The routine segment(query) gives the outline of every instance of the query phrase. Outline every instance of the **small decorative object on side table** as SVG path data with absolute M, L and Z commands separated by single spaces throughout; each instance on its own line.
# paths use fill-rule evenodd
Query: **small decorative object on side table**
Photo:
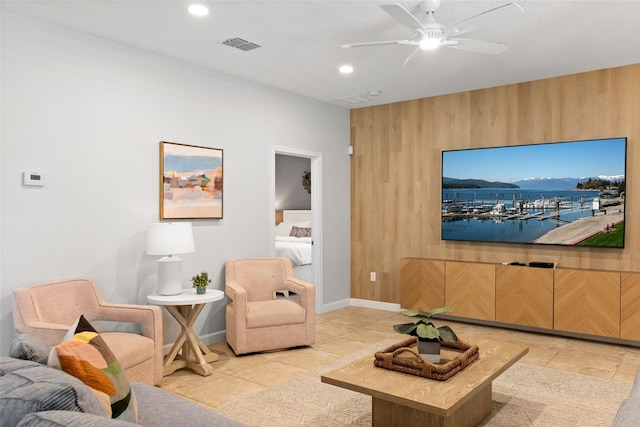
M 205 288 L 206 294 L 198 295 L 191 289 L 184 289 L 179 295 L 167 295 L 151 294 L 146 297 L 149 303 L 163 306 L 181 326 L 181 333 L 164 359 L 163 364 L 163 375 L 167 376 L 179 369 L 186 367 L 203 376 L 211 375 L 214 369 L 208 364 L 217 360 L 219 355 L 209 350 L 206 346 L 193 331 L 193 326 L 198 316 L 206 303 L 221 300 L 224 296 L 224 292 L 217 290 L 209 290 Z
M 206 294 L 206 289 L 208 285 L 211 281 L 208 276 L 208 272 L 201 272 L 191 278 L 193 286 L 196 290 L 197 294 Z

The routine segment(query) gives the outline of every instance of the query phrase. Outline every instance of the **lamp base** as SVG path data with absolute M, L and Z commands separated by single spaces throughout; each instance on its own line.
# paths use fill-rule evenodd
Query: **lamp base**
M 159 295 L 175 295 L 180 294 L 183 290 L 182 267 L 182 259 L 175 257 L 164 257 L 158 260 L 158 283 L 157 290 Z

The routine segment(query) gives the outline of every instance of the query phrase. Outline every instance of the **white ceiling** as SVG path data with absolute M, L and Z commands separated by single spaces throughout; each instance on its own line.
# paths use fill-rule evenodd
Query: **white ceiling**
M 446 48 L 425 52 L 403 69 L 402 64 L 414 48 L 410 46 L 394 45 L 347 49 L 338 48 L 339 44 L 411 38 L 411 31 L 397 22 L 379 6 L 396 2 L 418 15 L 420 1 L 314 1 L 310 0 L 268 1 L 200 1 L 210 7 L 210 14 L 202 19 L 186 14 L 187 0 L 42 0 L 1 0 L 2 9 L 56 25 L 123 44 L 346 108 L 354 108 L 471 90 L 625 65 L 640 62 L 640 0 L 613 1 L 560 0 L 516 0 L 526 12 L 506 20 L 495 19 L 494 24 L 463 36 L 510 44 L 510 48 L 501 56 L 485 55 Z M 479 0 L 468 1 L 442 0 L 442 6 L 435 16 L 440 23 L 448 25 L 508 2 Z M 223 40 L 238 37 L 260 45 L 258 49 L 246 52 L 223 45 Z M 367 94 L 372 91 L 381 92 L 369 101 L 349 105 L 343 98 Z M 351 75 L 339 75 L 337 68 L 347 62 L 356 69 Z

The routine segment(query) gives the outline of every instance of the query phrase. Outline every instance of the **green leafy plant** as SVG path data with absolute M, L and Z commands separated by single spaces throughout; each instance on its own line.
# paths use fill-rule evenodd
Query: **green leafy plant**
M 193 284 L 193 287 L 206 288 L 211 281 L 208 276 L 208 272 L 202 272 L 190 278 Z
M 402 334 L 406 334 L 418 337 L 419 339 L 445 341 L 458 341 L 458 337 L 450 327 L 446 326 L 436 327 L 431 320 L 432 316 L 443 313 L 453 311 L 451 307 L 445 306 L 446 307 L 434 308 L 429 312 L 425 312 L 414 310 L 403 310 L 401 314 L 411 317 L 417 317 L 421 318 L 417 322 L 413 323 L 397 324 L 393 326 L 395 331 Z

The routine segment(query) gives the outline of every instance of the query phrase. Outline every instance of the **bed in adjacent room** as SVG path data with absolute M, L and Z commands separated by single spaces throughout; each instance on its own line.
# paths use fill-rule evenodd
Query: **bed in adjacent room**
M 275 241 L 275 256 L 290 259 L 293 267 L 295 277 L 313 284 L 311 214 L 311 210 L 283 210 L 283 221 L 276 226 Z

